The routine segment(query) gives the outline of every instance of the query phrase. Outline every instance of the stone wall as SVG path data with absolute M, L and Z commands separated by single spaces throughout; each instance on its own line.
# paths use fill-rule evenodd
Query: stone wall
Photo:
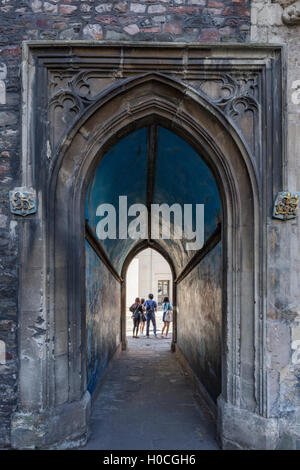
M 101 261 L 91 246 L 86 241 L 86 316 L 87 338 L 87 387 L 91 395 L 96 388 L 110 360 L 116 351 L 117 347 L 120 343 L 120 334 L 121 288 L 119 284 Z
M 268 233 L 268 269 L 267 328 L 267 340 L 268 368 L 267 372 L 268 390 L 268 403 L 267 416 L 281 416 L 281 448 L 295 448 L 300 446 L 300 396 L 299 392 L 300 366 L 300 295 L 299 287 L 300 277 L 300 247 L 299 243 L 300 231 L 300 225 L 299 218 L 284 223 L 270 219 Z M 300 8 L 299 3 L 292 0 L 280 0 L 272 2 L 268 0 L 252 1 L 251 18 L 251 40 L 256 42 L 275 43 L 285 44 L 284 54 L 286 73 L 286 86 L 283 91 L 284 97 L 287 101 L 287 109 L 286 120 L 287 132 L 285 133 L 286 143 L 285 190 L 294 191 L 300 191 L 300 142 L 299 138 L 300 120 L 300 62 L 299 58 L 300 44 L 300 14 L 295 16 L 294 11 Z
M 215 402 L 221 391 L 221 338 L 222 316 L 222 275 L 221 244 L 219 243 L 191 272 L 178 286 L 177 299 L 178 310 L 177 327 L 177 344 L 194 373 L 205 387 L 205 388 Z
M 224 41 L 232 40 L 243 41 L 249 36 L 250 10 L 250 0 L 144 0 L 140 1 L 132 0 L 33 0 L 28 1 L 6 0 L 0 0 L 0 11 L 3 35 L 0 39 L 5 44 L 20 44 L 23 39 L 58 39 L 65 40 L 74 39 L 117 40 L 198 41 Z
M 13 45 L 4 48 L 0 48 L 0 198 L 1 202 L 0 207 L 0 341 L 3 341 L 3 351 L 0 367 L 0 447 L 9 443 L 10 416 L 16 405 L 17 391 L 17 315 L 18 303 L 17 299 L 18 289 L 18 264 L 19 228 L 17 223 L 9 213 L 8 191 L 13 186 L 18 185 L 20 136 L 20 115 L 19 111 L 20 91 L 19 79 L 20 47 Z

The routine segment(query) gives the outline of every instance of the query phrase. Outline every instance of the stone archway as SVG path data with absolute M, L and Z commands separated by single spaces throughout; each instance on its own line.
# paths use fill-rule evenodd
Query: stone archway
M 85 298 L 82 280 L 84 276 L 83 245 L 85 227 L 83 218 L 84 198 L 88 182 L 94 169 L 105 152 L 121 137 L 138 128 L 154 122 L 162 124 L 183 138 L 197 151 L 201 153 L 211 168 L 219 185 L 224 214 L 222 236 L 224 244 L 225 270 L 224 274 L 222 395 L 219 400 L 219 434 L 225 448 L 235 441 L 241 446 L 255 447 L 248 435 L 242 434 L 246 419 L 249 429 L 256 430 L 258 422 L 264 448 L 271 447 L 276 433 L 275 420 L 265 419 L 264 342 L 262 307 L 262 242 L 261 191 L 257 167 L 246 144 L 231 121 L 201 93 L 185 83 L 164 74 L 147 73 L 117 82 L 80 113 L 79 117 L 60 142 L 56 154 L 41 171 L 42 177 L 36 186 L 39 194 L 39 211 L 33 223 L 33 232 L 24 235 L 22 284 L 20 297 L 21 309 L 20 340 L 20 387 L 19 410 L 14 415 L 12 425 L 12 440 L 15 447 L 35 446 L 40 447 L 55 446 L 67 441 L 71 445 L 81 442 L 85 435 L 89 417 L 90 397 L 86 391 L 84 311 Z M 37 311 L 46 326 L 36 335 L 28 335 L 28 331 L 37 320 Z M 28 299 L 28 283 L 40 292 L 42 272 L 42 294 Z M 28 274 L 33 266 L 34 270 L 29 282 Z M 26 257 L 30 249 L 32 257 Z M 28 413 L 31 423 L 28 427 Z

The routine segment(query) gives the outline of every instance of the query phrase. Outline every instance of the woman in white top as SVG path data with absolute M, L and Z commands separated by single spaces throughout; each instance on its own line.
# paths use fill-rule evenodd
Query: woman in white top
M 165 297 L 162 304 L 163 312 L 163 318 L 164 326 L 163 326 L 161 334 L 162 338 L 164 337 L 163 335 L 166 328 L 166 332 L 165 336 L 167 339 L 168 335 L 170 324 L 172 321 L 172 312 L 173 308 L 169 300 L 169 297 Z

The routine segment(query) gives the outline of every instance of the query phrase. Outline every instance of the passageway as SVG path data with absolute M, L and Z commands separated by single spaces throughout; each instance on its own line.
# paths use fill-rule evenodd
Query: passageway
M 87 388 L 95 404 L 92 416 L 92 436 L 86 448 L 198 449 L 216 447 L 213 419 L 208 419 L 203 407 L 199 408 L 190 381 L 175 358 L 178 357 L 200 390 L 211 413 L 216 415 L 216 402 L 221 390 L 222 253 L 221 225 L 222 207 L 217 181 L 206 161 L 188 143 L 165 128 L 155 124 L 137 130 L 117 142 L 101 159 L 91 178 L 87 192 L 85 212 L 86 294 Z M 161 304 L 163 294 L 171 299 L 174 307 L 170 339 L 132 339 L 132 321 L 127 309 L 137 296 L 146 298 L 151 291 Z M 152 272 L 132 290 L 127 276 L 130 263 L 144 251 L 162 256 L 165 266 L 162 276 L 153 277 L 153 263 L 147 260 L 144 267 Z M 160 209 L 153 218 L 153 208 Z M 98 397 L 99 382 L 103 386 Z M 157 317 L 161 322 L 162 312 Z
M 214 423 L 207 410 L 195 393 L 188 377 L 176 359 L 175 354 L 170 351 L 171 339 L 155 339 L 151 336 L 149 340 L 144 338 L 136 339 L 128 338 L 128 350 L 121 353 L 113 362 L 93 406 L 90 430 L 90 437 L 84 450 L 98 449 L 113 450 L 120 449 L 174 450 L 219 449 L 215 439 Z

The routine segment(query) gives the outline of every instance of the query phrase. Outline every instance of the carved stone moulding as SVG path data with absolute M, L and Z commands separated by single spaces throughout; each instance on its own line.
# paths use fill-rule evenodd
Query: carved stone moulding
M 299 201 L 299 197 L 300 193 L 295 192 L 293 193 L 285 191 L 286 192 L 279 192 L 276 198 L 274 205 L 273 213 L 273 217 L 282 220 L 287 220 L 296 218 L 298 209 Z
M 101 92 L 105 89 L 105 85 L 115 83 L 111 81 L 107 82 L 108 79 L 103 72 L 96 69 L 76 72 L 70 70 L 50 73 L 50 85 L 49 120 L 52 127 L 55 120 L 59 120 L 59 137 L 63 134 L 64 130 L 76 119 L 82 110 L 97 101 Z M 253 107 L 247 106 L 247 110 L 258 110 L 259 106 L 256 98 L 259 94 L 258 87 L 258 77 L 259 73 L 256 71 L 252 73 L 248 70 L 247 73 L 242 74 L 235 71 L 230 74 L 226 72 L 218 71 L 210 72 L 199 68 L 196 75 L 189 70 L 184 82 L 190 85 L 204 93 L 208 99 L 226 113 L 232 100 L 238 98 L 242 98 L 256 103 L 258 105 Z M 171 71 L 159 70 L 159 72 L 172 77 Z M 124 84 L 128 78 L 126 68 L 123 73 Z M 183 79 L 179 72 L 174 78 L 178 80 Z M 56 136 L 52 142 L 55 145 L 60 139 Z M 146 69 L 141 72 L 146 73 Z M 132 69 L 130 72 L 132 77 Z
M 283 22 L 288 25 L 293 25 L 300 24 L 300 0 L 297 0 L 297 1 L 286 7 L 283 12 L 282 17 Z
M 12 189 L 9 193 L 10 209 L 11 213 L 25 217 L 26 216 L 35 213 L 37 209 L 36 198 L 36 193 L 32 188 L 20 187 L 13 190 Z

